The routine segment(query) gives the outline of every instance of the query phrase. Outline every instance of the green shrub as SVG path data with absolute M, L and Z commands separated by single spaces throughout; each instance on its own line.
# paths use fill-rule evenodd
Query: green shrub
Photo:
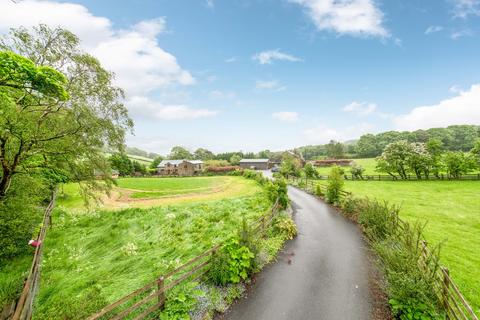
M 365 170 L 362 166 L 355 163 L 351 166 L 350 170 L 350 174 L 351 173 L 354 179 L 363 179 L 363 174 L 365 171 Z
M 197 302 L 197 297 L 202 296 L 204 291 L 194 289 L 199 285 L 195 282 L 191 282 L 174 288 L 167 292 L 167 298 L 165 303 L 165 307 L 162 311 L 160 317 L 161 320 L 186 320 L 190 319 L 189 312 L 193 309 Z
M 419 261 L 422 257 L 421 241 L 423 227 L 417 224 L 412 226 L 406 222 L 400 227 L 398 215 L 399 207 L 391 206 L 387 203 L 368 199 L 352 200 L 353 204 L 346 205 L 354 207 L 358 214 L 358 222 L 362 225 L 367 236 L 379 258 L 388 284 L 388 291 L 389 301 L 396 319 L 443 319 L 439 311 L 439 302 L 434 292 L 436 275 L 438 267 L 439 248 L 433 248 L 431 257 L 424 263 L 428 266 L 427 271 L 419 268 Z
M 322 188 L 322 185 L 321 184 L 317 184 L 315 188 L 315 195 L 320 196 L 318 197 L 323 197 L 324 195 Z
M 339 203 L 340 197 L 340 193 L 342 190 L 344 185 L 343 174 L 341 168 L 337 166 L 333 166 L 330 172 L 328 179 L 327 185 L 326 198 L 327 202 L 332 203 L 332 204 Z
M 278 235 L 280 235 L 286 239 L 293 239 L 297 234 L 297 228 L 294 222 L 289 215 L 285 214 L 282 214 L 275 218 L 273 224 L 273 232 Z
M 13 178 L 9 192 L 7 197 L 0 202 L 0 263 L 21 255 L 32 251 L 27 242 L 38 235 L 35 232 L 42 220 L 43 213 L 41 208 L 39 208 L 39 204 L 47 195 L 38 180 L 25 176 L 18 175 Z
M 342 200 L 341 205 L 342 210 L 346 215 L 350 216 L 356 211 L 357 207 L 359 204 L 359 200 L 355 199 L 351 195 L 347 196 Z
M 257 235 L 254 230 L 250 227 L 245 218 L 243 218 L 242 221 L 242 226 L 239 232 L 239 245 L 247 247 L 254 256 L 256 257 L 259 251 L 259 242 L 260 242 Z M 252 269 L 257 269 L 256 261 L 254 258 L 252 261 Z
M 228 283 L 237 283 L 247 278 L 249 273 L 253 267 L 253 263 L 254 255 L 249 248 L 240 244 L 240 240 L 237 238 L 233 238 L 228 241 L 225 244 L 217 253 L 213 255 L 212 260 L 211 267 L 208 274 L 211 281 L 218 285 L 224 285 Z
M 362 202 L 358 218 L 358 222 L 363 225 L 367 236 L 371 239 L 379 241 L 395 233 L 398 229 L 399 218 L 398 217 L 399 208 L 394 205 L 390 206 L 387 202 L 381 202 L 374 200 L 367 200 Z
M 388 286 L 389 301 L 396 319 L 444 319 L 439 311 L 440 307 L 439 301 L 434 291 L 438 264 L 438 247 L 433 250 L 431 258 L 425 262 L 431 271 L 425 271 L 419 268 L 418 262 L 421 258 L 422 253 L 420 248 L 420 243 L 422 231 L 422 227 L 418 225 L 411 227 L 407 224 L 405 228 L 382 241 L 375 243 L 374 248 L 381 260 Z
M 305 189 L 306 187 L 306 181 L 301 179 L 300 179 L 298 183 L 298 187 L 302 189 Z
M 268 195 L 269 199 L 273 202 L 277 200 L 278 198 L 280 208 L 282 209 L 286 209 L 287 208 L 289 203 L 288 194 L 287 184 L 285 180 L 286 179 L 280 178 L 282 179 L 277 179 L 272 182 L 273 181 L 268 181 L 266 184 L 266 188 Z

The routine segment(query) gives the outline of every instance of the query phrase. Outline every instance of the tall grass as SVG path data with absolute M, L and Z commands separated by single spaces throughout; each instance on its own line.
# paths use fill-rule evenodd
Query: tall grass
M 423 226 L 419 224 L 402 223 L 398 216 L 399 209 L 396 205 L 391 206 L 385 201 L 381 202 L 368 199 L 355 200 L 356 217 L 375 251 L 380 259 L 381 266 L 388 284 L 387 290 L 391 307 L 394 314 L 398 319 L 442 319 L 444 316 L 440 302 L 435 292 L 436 272 L 439 266 L 439 249 L 435 248 L 432 255 L 426 261 L 422 256 L 422 245 L 421 245 Z M 420 266 L 423 262 L 427 267 Z
M 178 266 L 214 245 L 223 241 L 236 233 L 244 217 L 248 222 L 256 219 L 269 208 L 271 204 L 265 192 L 261 191 L 254 196 L 213 202 L 142 209 L 129 209 L 115 212 L 105 211 L 80 212 L 56 210 L 53 219 L 54 228 L 50 231 L 45 244 L 41 289 L 38 295 L 34 319 L 52 319 L 59 318 L 82 319 L 106 304 L 110 303 L 166 272 Z

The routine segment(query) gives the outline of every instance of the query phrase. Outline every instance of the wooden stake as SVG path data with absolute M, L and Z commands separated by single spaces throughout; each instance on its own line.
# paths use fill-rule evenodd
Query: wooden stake
M 162 307 L 165 301 L 164 283 L 164 278 L 163 276 L 158 279 L 158 293 L 159 291 L 158 298 L 160 307 L 158 308 L 162 309 Z

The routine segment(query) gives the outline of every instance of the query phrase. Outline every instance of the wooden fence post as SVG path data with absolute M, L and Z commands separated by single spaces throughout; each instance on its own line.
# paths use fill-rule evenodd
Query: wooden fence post
M 442 266 L 441 268 L 443 279 L 443 285 L 442 296 L 444 307 L 446 311 L 446 319 L 448 319 L 450 318 L 448 314 L 449 310 L 448 296 L 449 294 L 449 272 L 448 268 Z
M 158 280 L 158 293 L 159 291 L 158 297 L 159 309 L 161 309 L 165 302 L 164 282 L 164 278 L 162 275 Z

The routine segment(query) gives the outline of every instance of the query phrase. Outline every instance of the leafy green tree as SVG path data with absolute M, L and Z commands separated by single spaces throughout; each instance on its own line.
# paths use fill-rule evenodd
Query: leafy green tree
M 214 159 L 215 157 L 214 153 L 206 149 L 202 148 L 198 148 L 194 153 L 193 156 L 195 159 L 199 159 L 205 161 Z
M 379 155 L 379 153 L 377 149 L 377 145 L 376 136 L 372 134 L 364 134 L 366 135 L 362 135 L 356 144 L 356 152 L 357 152 L 359 156 L 368 158 L 370 157 L 374 157 Z
M 181 146 L 176 146 L 172 148 L 168 158 L 172 160 L 188 159 L 192 159 L 193 157 L 193 155 L 185 148 Z
M 258 153 L 258 158 L 263 159 L 270 159 L 270 158 L 272 154 L 273 153 L 269 150 L 263 150 Z
M 363 174 L 365 170 L 362 166 L 357 164 L 358 163 L 355 163 L 351 166 L 350 171 L 352 175 L 355 179 L 363 179 Z
M 164 158 L 162 156 L 158 156 L 151 162 L 150 167 L 150 169 L 156 169 L 160 163 Z
M 477 139 L 475 142 L 473 147 L 470 152 L 476 160 L 478 168 L 479 166 L 480 168 L 480 139 Z
M 133 171 L 136 173 L 145 174 L 147 173 L 147 169 L 145 165 L 142 164 L 137 161 L 133 160 L 135 161 L 132 161 Z
M 240 155 L 236 154 L 235 154 L 230 157 L 229 161 L 231 165 L 239 165 L 240 160 L 242 159 Z
M 58 135 L 52 134 L 43 119 L 53 110 L 48 106 L 55 106 L 68 100 L 69 96 L 66 90 L 67 80 L 63 74 L 48 66 L 37 66 L 30 60 L 12 52 L 5 51 L 0 53 L 0 111 L 2 116 L 0 120 L 0 161 L 1 165 L 0 180 L 0 200 L 6 196 L 14 175 L 20 173 L 26 166 L 30 167 L 37 166 L 28 162 L 35 162 L 43 160 L 36 157 L 33 150 L 38 150 L 37 145 L 47 144 L 50 139 L 59 139 Z M 52 119 L 53 125 L 60 126 L 62 119 Z M 30 156 L 28 160 L 24 158 Z
M 340 193 L 343 189 L 344 185 L 343 174 L 341 169 L 337 166 L 333 166 L 331 170 L 330 171 L 327 183 L 326 198 L 326 200 L 330 203 L 338 203 L 340 200 Z
M 417 178 L 418 179 L 422 179 L 422 174 L 425 175 L 425 178 L 428 178 L 429 176 L 433 161 L 431 156 L 426 147 L 424 143 L 410 143 L 411 149 L 409 155 L 408 153 L 407 163 L 410 171 L 414 172 Z
M 312 179 L 318 177 L 318 172 L 311 163 L 307 163 L 304 167 L 304 172 L 306 177 L 310 179 Z
M 256 153 L 250 152 L 248 152 L 244 154 L 244 158 L 249 159 L 255 159 L 257 158 L 255 154 Z
M 280 174 L 285 177 L 293 176 L 295 177 L 299 177 L 300 175 L 300 168 L 301 166 L 297 158 L 296 159 L 293 155 L 285 154 L 284 154 L 282 162 L 280 168 Z
M 452 144 L 450 150 L 469 151 L 473 146 L 475 141 L 479 136 L 478 128 L 474 126 L 468 125 L 455 125 L 447 127 L 452 133 L 453 139 Z
M 327 146 L 326 145 L 326 150 L 327 156 L 331 158 L 338 159 L 343 158 L 345 155 L 345 149 L 343 144 L 342 143 L 331 140 Z
M 2 165 L 0 188 L 0 199 L 6 196 L 13 176 L 20 173 L 32 175 L 46 169 L 62 168 L 72 180 L 79 181 L 91 187 L 108 188 L 110 183 L 102 184 L 95 181 L 95 172 L 109 172 L 109 167 L 102 150 L 119 150 L 123 148 L 125 133 L 133 124 L 122 102 L 124 92 L 113 85 L 113 74 L 103 69 L 98 60 L 81 50 L 78 38 L 70 32 L 61 28 L 52 29 L 44 25 L 40 25 L 31 32 L 24 28 L 12 29 L 11 33 L 0 41 L 0 49 L 6 51 L 1 53 L 0 70 L 1 114 L 0 121 L 0 154 Z
M 126 154 L 121 153 L 117 153 L 110 156 L 109 160 L 112 168 L 117 170 L 118 171 L 120 176 L 127 176 L 131 175 L 134 171 L 134 166 L 132 162 L 128 157 Z
M 395 173 L 399 175 L 401 179 L 407 179 L 408 175 L 408 160 L 412 152 L 412 148 L 410 144 L 405 140 L 401 140 L 387 145 L 384 151 L 381 156 L 376 158 L 377 163 L 376 170 L 380 172 L 384 172 L 395 177 Z
M 472 154 L 462 152 L 458 151 L 447 151 L 443 156 L 443 161 L 447 170 L 447 173 L 449 177 L 457 179 L 462 175 L 467 174 L 476 168 L 477 165 L 475 159 Z
M 431 170 L 432 174 L 438 178 L 443 168 L 442 158 L 443 148 L 443 144 L 441 140 L 436 138 L 432 138 L 427 141 L 426 146 L 427 150 L 429 153 L 431 157 Z

